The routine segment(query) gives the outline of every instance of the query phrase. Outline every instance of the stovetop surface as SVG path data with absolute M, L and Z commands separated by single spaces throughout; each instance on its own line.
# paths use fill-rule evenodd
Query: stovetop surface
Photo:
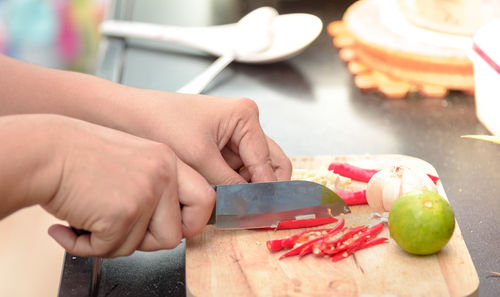
M 103 259 L 101 269 L 99 285 L 96 297 L 131 296 L 137 297 L 168 296 L 186 296 L 185 279 L 185 240 L 178 247 L 172 250 L 165 250 L 153 252 L 136 252 L 130 256 L 111 259 Z M 61 297 L 76 297 L 89 296 L 92 273 L 93 258 L 76 257 L 70 254 L 66 254 L 59 295 Z

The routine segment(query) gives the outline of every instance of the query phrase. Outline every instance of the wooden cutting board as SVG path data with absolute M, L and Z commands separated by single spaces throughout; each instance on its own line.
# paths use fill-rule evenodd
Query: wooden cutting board
M 265 231 L 259 230 L 220 230 L 208 225 L 201 234 L 188 240 L 186 244 L 186 279 L 188 295 L 199 296 L 442 296 L 478 296 L 479 279 L 457 223 L 453 236 L 443 250 L 436 254 L 428 256 L 417 256 L 406 253 L 390 238 L 389 243 L 376 246 L 355 253 L 355 257 L 351 256 L 339 262 L 333 263 L 327 258 L 309 255 L 301 259 L 294 257 L 277 260 L 282 252 L 270 253 L 265 246 L 266 240 L 283 238 L 299 232 L 296 230 Z M 313 169 L 325 169 L 333 161 L 347 162 L 364 168 L 382 168 L 395 164 L 400 164 L 420 169 L 428 173 L 437 175 L 435 169 L 428 163 L 419 159 L 400 155 L 377 155 L 373 156 L 331 156 L 297 157 L 292 158 L 294 168 Z M 347 226 L 376 223 L 370 218 L 371 209 L 366 205 L 351 207 L 352 213 L 344 216 Z M 439 193 L 447 199 L 441 182 L 438 182 Z M 379 236 L 390 237 L 387 225 Z M 365 183 L 353 183 L 353 189 L 366 187 Z

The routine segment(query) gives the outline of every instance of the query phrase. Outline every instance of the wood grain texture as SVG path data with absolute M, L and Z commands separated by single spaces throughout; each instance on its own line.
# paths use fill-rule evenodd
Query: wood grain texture
M 457 223 L 453 237 L 442 251 L 434 255 L 426 256 L 416 256 L 403 252 L 391 238 L 388 243 L 357 252 L 352 256 L 334 264 L 326 258 L 309 255 L 301 259 L 294 257 L 277 260 L 282 252 L 270 253 L 265 246 L 266 240 L 283 238 L 299 232 L 295 230 L 266 231 L 254 230 L 219 230 L 212 226 L 207 226 L 201 234 L 187 241 L 186 256 L 186 281 L 189 292 L 195 296 L 437 296 L 474 296 L 478 294 L 479 279 Z M 393 164 L 400 164 L 420 169 L 437 176 L 435 169 L 429 164 L 419 159 L 398 155 L 383 155 L 381 156 L 332 156 L 298 157 L 292 158 L 294 168 L 313 169 L 326 168 L 331 161 L 343 161 L 366 168 L 383 168 Z M 352 214 L 343 216 L 348 226 L 376 223 L 370 216 L 371 210 L 367 205 L 351 207 Z M 352 188 L 360 188 L 367 187 L 365 183 L 353 183 Z M 379 236 L 390 237 L 387 225 Z M 447 199 L 440 181 L 438 184 L 441 195 Z

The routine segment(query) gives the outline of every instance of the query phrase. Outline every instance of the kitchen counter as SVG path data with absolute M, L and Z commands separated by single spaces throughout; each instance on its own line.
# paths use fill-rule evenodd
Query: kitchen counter
M 500 280 L 486 271 L 500 271 L 500 233 L 496 228 L 500 223 L 500 208 L 499 189 L 500 172 L 497 168 L 500 146 L 484 142 L 461 139 L 463 134 L 488 134 L 488 130 L 476 119 L 474 97 L 453 92 L 444 99 L 423 98 L 415 95 L 403 100 L 388 100 L 375 93 L 362 93 L 354 86 L 353 81 L 326 31 L 326 24 L 340 18 L 352 1 L 339 0 L 279 1 L 244 1 L 174 0 L 162 1 L 142 0 L 135 3 L 118 1 L 114 11 L 117 18 L 173 25 L 191 26 L 212 25 L 235 22 L 249 11 L 264 5 L 274 6 L 280 13 L 304 12 L 316 15 L 322 19 L 325 27 L 318 39 L 301 54 L 287 61 L 267 65 L 231 64 L 209 87 L 205 93 L 216 96 L 252 98 L 259 105 L 262 126 L 266 133 L 278 143 L 288 155 L 402 154 L 418 157 L 432 164 L 440 176 L 480 278 L 480 296 L 499 296 Z M 102 59 L 97 72 L 100 76 L 135 87 L 171 91 L 175 91 L 211 64 L 215 58 L 174 46 L 151 42 L 108 38 L 101 41 Z M 177 250 L 152 253 L 137 253 L 129 257 L 104 261 L 100 292 L 99 296 L 119 296 L 125 291 L 134 296 L 182 296 L 186 293 L 184 285 L 184 252 L 182 244 Z M 86 296 L 89 261 L 67 255 L 61 286 L 60 296 Z

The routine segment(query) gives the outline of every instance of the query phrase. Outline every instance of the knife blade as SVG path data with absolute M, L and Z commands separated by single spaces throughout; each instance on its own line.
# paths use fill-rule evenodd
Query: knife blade
M 276 228 L 280 222 L 285 221 L 335 216 L 344 213 L 350 213 L 350 209 L 346 204 L 334 191 L 318 183 L 300 180 L 286 181 L 213 186 L 216 192 L 216 204 L 208 223 L 213 224 L 218 228 L 231 229 Z

